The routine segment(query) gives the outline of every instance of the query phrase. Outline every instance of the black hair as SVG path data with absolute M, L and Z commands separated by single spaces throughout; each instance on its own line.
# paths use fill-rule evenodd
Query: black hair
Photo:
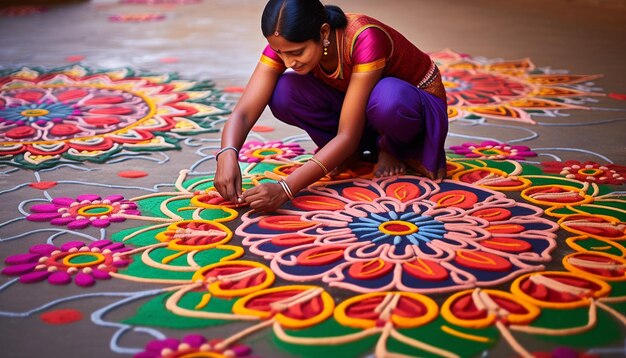
M 277 33 L 289 41 L 294 42 L 304 42 L 309 40 L 320 41 L 320 28 L 325 23 L 329 23 L 331 29 L 340 29 L 345 27 L 347 23 L 347 19 L 343 11 L 340 7 L 333 5 L 324 5 L 318 0 L 270 0 L 266 5 L 262 15 L 261 24 L 262 33 L 264 37 L 272 36 Z

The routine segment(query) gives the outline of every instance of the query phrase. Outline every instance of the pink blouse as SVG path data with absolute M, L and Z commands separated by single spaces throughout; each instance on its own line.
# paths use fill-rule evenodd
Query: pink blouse
M 321 81 L 335 88 L 345 92 L 349 84 L 351 74 L 357 72 L 365 72 L 383 69 L 383 77 L 395 77 L 406 81 L 419 87 L 430 82 L 436 73 L 434 64 L 428 55 L 420 50 L 402 35 L 392 28 L 373 18 L 359 14 L 346 14 L 348 21 L 346 28 L 335 31 L 339 52 L 338 67 L 333 74 L 325 73 L 319 65 L 313 71 L 313 75 Z M 280 71 L 286 70 L 286 66 L 278 54 L 267 45 L 262 53 L 260 62 Z

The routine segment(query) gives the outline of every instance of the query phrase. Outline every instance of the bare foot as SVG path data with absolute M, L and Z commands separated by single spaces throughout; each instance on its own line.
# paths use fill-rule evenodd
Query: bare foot
M 400 160 L 396 158 L 392 155 L 384 151 L 379 152 L 377 167 L 375 173 L 374 172 L 375 177 L 381 177 L 397 175 L 404 173 L 406 169 L 406 165 Z

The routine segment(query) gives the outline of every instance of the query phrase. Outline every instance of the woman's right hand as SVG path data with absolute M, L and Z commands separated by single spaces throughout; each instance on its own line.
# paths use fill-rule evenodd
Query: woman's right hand
M 219 159 L 217 161 L 217 167 L 214 180 L 214 186 L 224 199 L 232 203 L 237 203 L 239 198 L 241 197 L 242 189 L 242 179 L 238 161 L 238 156 L 236 152 L 232 150 L 228 150 L 219 155 Z
M 241 147 L 249 132 L 267 105 L 273 93 L 277 81 L 282 72 L 272 67 L 259 62 L 242 95 L 228 119 L 222 131 L 222 146 Z M 242 193 L 242 179 L 236 151 L 232 150 L 226 150 L 219 155 L 214 182 L 214 186 L 224 199 L 234 203 L 238 203 Z

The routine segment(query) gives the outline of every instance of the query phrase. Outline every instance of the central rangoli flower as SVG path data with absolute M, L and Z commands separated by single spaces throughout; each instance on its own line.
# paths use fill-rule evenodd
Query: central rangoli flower
M 373 213 L 365 218 L 361 218 L 355 217 L 353 222 L 349 226 L 354 233 L 360 233 L 359 240 L 367 240 L 373 243 L 382 244 L 386 242 L 390 242 L 395 246 L 417 245 L 421 242 L 429 242 L 434 239 L 442 238 L 445 231 L 444 224 L 427 216 L 419 216 L 419 214 L 408 212 L 401 215 L 394 211 L 384 213 L 378 214 Z
M 250 247 L 250 251 L 271 261 L 272 270 L 279 276 L 292 281 L 308 281 L 321 279 L 330 285 L 361 292 L 388 290 L 401 290 L 411 292 L 440 292 L 478 286 L 487 286 L 502 283 L 523 273 L 543 269 L 542 263 L 550 260 L 550 253 L 555 245 L 556 224 L 541 217 L 542 209 L 507 198 L 504 194 L 451 181 L 438 184 L 425 178 L 403 177 L 370 180 L 360 179 L 313 187 L 301 193 L 275 213 L 264 215 L 249 212 L 242 216 L 243 223 L 235 233 L 243 237 L 243 244 Z

